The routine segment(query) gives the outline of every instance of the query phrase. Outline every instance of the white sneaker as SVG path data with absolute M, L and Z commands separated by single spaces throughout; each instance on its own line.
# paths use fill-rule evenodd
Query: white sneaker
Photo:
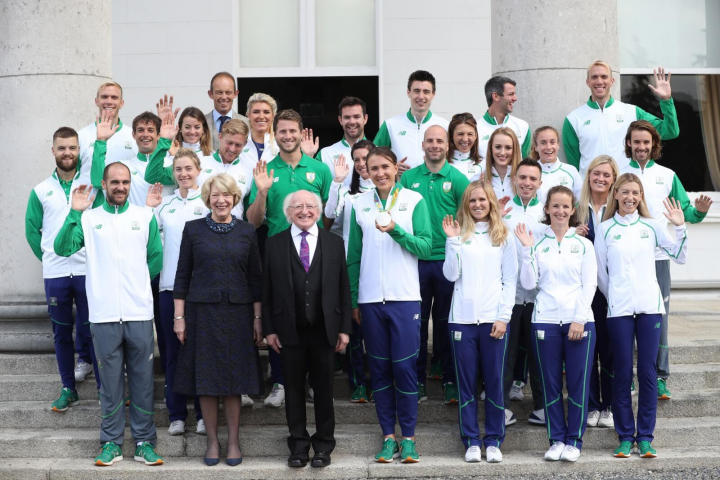
M 531 414 L 528 419 L 528 423 L 536 425 L 545 425 L 546 423 L 545 418 L 545 414 L 544 409 L 540 409 L 538 410 L 534 410 Z
M 306 397 L 306 402 L 310 403 L 314 403 L 314 391 L 312 388 L 308 388 L 307 394 Z
M 516 423 L 516 419 L 513 412 L 508 409 L 504 409 L 505 415 L 505 425 L 508 426 L 512 425 Z
M 244 407 L 251 407 L 254 405 L 254 401 L 247 395 L 242 394 L 244 395 L 241 395 L 241 406 Z
M 580 450 L 573 446 L 569 445 L 565 445 L 564 449 L 563 449 L 561 454 L 560 459 L 564 461 L 573 462 L 577 461 L 580 455 Z
M 607 428 L 614 428 L 614 420 L 613 413 L 608 409 L 600 412 L 600 418 L 598 422 L 598 427 Z
M 185 421 L 177 420 L 171 422 L 168 431 L 168 435 L 174 436 L 183 435 L 185 432 Z
M 92 365 L 85 362 L 79 359 L 78 360 L 77 364 L 74 370 L 75 381 L 80 382 L 84 381 L 87 376 L 94 371 L 93 370 Z
M 472 446 L 467 449 L 465 456 L 465 461 L 472 463 L 481 462 L 481 448 L 478 446 Z
M 510 390 L 509 397 L 511 401 L 521 401 L 525 398 L 522 389 L 525 385 L 522 381 L 514 381 Z
M 562 442 L 555 442 L 548 450 L 544 455 L 544 459 L 548 461 L 557 461 L 560 459 L 566 444 Z
M 587 427 L 597 427 L 600 417 L 600 412 L 596 410 L 595 410 L 588 412 L 587 423 Z
M 486 458 L 488 463 L 498 463 L 502 461 L 502 454 L 499 448 L 494 446 L 486 447 Z
M 483 401 L 485 401 L 486 397 L 486 392 L 483 390 L 480 396 L 480 400 Z
M 202 435 L 206 435 L 206 430 L 205 426 L 204 421 L 205 420 L 201 419 L 197 421 L 196 432 L 197 434 Z
M 268 396 L 264 401 L 264 405 L 271 407 L 278 408 L 284 404 L 285 397 L 284 386 L 278 383 L 275 383 L 272 388 L 271 392 Z

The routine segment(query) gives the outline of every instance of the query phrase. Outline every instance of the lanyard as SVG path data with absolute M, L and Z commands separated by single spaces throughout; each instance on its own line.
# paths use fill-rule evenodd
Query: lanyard
M 376 206 L 379 212 L 386 212 L 391 211 L 394 206 L 397 200 L 399 193 L 399 188 L 398 184 L 395 184 L 392 189 L 389 195 L 389 199 L 391 199 L 390 206 L 384 209 L 380 200 L 377 189 L 374 192 L 374 198 Z

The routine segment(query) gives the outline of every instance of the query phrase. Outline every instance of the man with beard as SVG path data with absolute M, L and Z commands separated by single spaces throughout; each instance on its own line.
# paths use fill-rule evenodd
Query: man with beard
M 266 220 L 268 227 L 268 237 L 275 235 L 291 226 L 282 207 L 286 196 L 299 190 L 306 190 L 319 195 L 323 203 L 327 202 L 332 176 L 328 166 L 302 153 L 300 147 L 303 125 L 301 116 L 295 110 L 287 109 L 279 112 L 273 122 L 273 128 L 280 152 L 278 156 L 268 163 L 260 161 L 253 170 L 254 182 L 249 198 L 249 206 L 247 210 L 248 221 L 258 227 Z M 318 224 L 322 228 L 323 224 L 318 218 Z
M 431 312 L 434 324 L 433 330 L 437 341 L 433 341 L 433 353 L 442 365 L 442 375 L 445 404 L 457 404 L 458 395 L 448 335 L 448 319 L 453 293 L 453 282 L 448 281 L 443 274 L 443 267 L 445 256 L 446 236 L 443 230 L 443 219 L 448 215 L 456 216 L 464 192 L 469 183 L 466 176 L 447 162 L 446 157 L 448 150 L 448 136 L 446 130 L 437 124 L 425 130 L 422 146 L 424 153 L 424 162 L 418 166 L 409 170 L 401 177 L 400 184 L 421 194 L 427 203 L 432 229 L 432 249 L 429 257 L 419 257 L 418 266 L 421 299 L 421 326 L 420 349 L 417 360 L 418 388 L 418 402 L 427 400 L 425 383 L 426 379 L 428 331 Z
M 644 120 L 638 120 L 631 123 L 625 136 L 625 155 L 630 161 L 626 167 L 620 169 L 620 174 L 629 173 L 637 175 L 641 180 L 645 201 L 652 217 L 666 227 L 668 221 L 665 215 L 663 202 L 669 198 L 677 200 L 684 213 L 684 218 L 687 223 L 699 223 L 704 219 L 713 202 L 708 195 L 700 195 L 692 204 L 683 185 L 674 171 L 656 163 L 662 153 L 661 135 L 651 122 Z M 660 345 L 657 358 L 657 387 L 659 400 L 667 400 L 671 398 L 671 392 L 667 389 L 666 382 L 669 376 L 668 335 L 668 319 L 671 283 L 669 257 L 666 251 L 657 247 L 655 252 L 657 280 L 662 294 L 665 310 L 661 320 Z
M 86 252 L 86 282 L 90 327 L 99 369 L 102 373 L 101 398 L 101 434 L 102 450 L 95 460 L 96 465 L 107 466 L 121 460 L 125 423 L 124 395 L 125 391 L 125 367 L 130 395 L 130 427 L 136 446 L 134 459 L 149 465 L 163 464 L 163 458 L 155 452 L 156 434 L 153 409 L 153 356 L 154 346 L 153 323 L 153 299 L 150 282 L 162 269 L 162 245 L 155 217 L 151 209 L 131 204 L 128 199 L 131 188 L 131 171 L 124 163 L 115 162 L 104 168 L 102 187 L 106 194 L 106 202 L 100 207 L 84 212 L 93 203 L 92 189 L 85 185 L 80 185 L 72 191 L 72 207 L 54 242 L 55 253 L 63 257 L 70 257 L 84 247 Z
M 360 140 L 365 139 L 364 132 L 364 127 L 368 120 L 365 102 L 357 97 L 344 97 L 340 103 L 338 108 L 339 112 L 338 120 L 343 129 L 344 134 L 342 139 L 336 143 L 328 147 L 323 148 L 316 157 L 329 167 L 332 177 L 335 178 L 335 164 L 341 155 L 344 156 L 346 164 L 352 164 L 351 150 L 353 145 Z M 330 232 L 343 236 L 342 226 L 343 226 L 342 213 L 336 217 Z M 343 184 L 349 188 L 352 177 L 352 175 L 347 175 Z
M 85 250 L 81 249 L 69 258 L 61 258 L 54 252 L 53 243 L 70 209 L 70 192 L 82 182 L 78 166 L 79 150 L 78 132 L 68 127 L 61 127 L 54 133 L 52 151 L 57 167 L 50 176 L 34 188 L 31 192 L 26 212 L 25 230 L 26 238 L 35 256 L 42 262 L 44 283 L 49 315 L 52 321 L 56 357 L 63 387 L 59 397 L 52 404 L 52 411 L 64 412 L 79 401 L 76 385 L 76 377 L 73 370 L 75 349 L 72 335 L 75 322 L 78 343 L 85 344 L 88 350 L 87 365 L 89 371 L 94 365 L 96 381 L 99 389 L 100 385 L 88 321 L 88 306 L 85 285 Z M 73 301 L 77 308 L 77 315 L 73 323 Z M 102 203 L 102 196 L 98 196 L 96 203 Z

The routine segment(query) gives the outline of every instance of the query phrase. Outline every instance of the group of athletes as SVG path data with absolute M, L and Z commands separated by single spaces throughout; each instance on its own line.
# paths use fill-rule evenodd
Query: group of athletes
M 98 119 L 78 132 L 66 126 L 55 131 L 52 150 L 56 164 L 52 174 L 31 191 L 26 217 L 26 237 L 41 262 L 63 390 L 51 409 L 62 412 L 80 400 L 75 386 L 94 370 L 101 404 L 115 394 L 100 387 L 111 361 L 89 326 L 118 320 L 101 312 L 88 311 L 88 294 L 101 304 L 107 297 L 132 295 L 133 283 L 99 274 L 86 294 L 86 270 L 113 271 L 112 265 L 89 265 L 66 226 L 82 214 L 73 210 L 73 192 L 96 192 L 85 216 L 97 209 L 111 211 L 101 192 L 108 189 L 106 165 L 121 161 L 131 173 L 128 203 L 152 212 L 159 238 L 150 238 L 141 262 L 123 255 L 124 244 L 117 244 L 115 261 L 145 263 L 153 285 L 154 323 L 164 371 L 171 435 L 183 434 L 188 413 L 185 397 L 172 392 L 178 352 L 173 291 L 184 224 L 210 212 L 199 192 L 204 182 L 222 172 L 234 178 L 243 199 L 232 208 L 232 215 L 255 225 L 261 256 L 266 239 L 290 227 L 283 203 L 291 193 L 304 189 L 318 195 L 324 204 L 320 226 L 344 238 L 353 309 L 346 369 L 353 403 L 374 402 L 384 438 L 376 462 L 418 462 L 415 433 L 419 403 L 427 400 L 427 380 L 441 380 L 445 404 L 456 405 L 466 462 L 481 462 L 483 446 L 487 462 L 501 462 L 506 427 L 518 421 L 508 406 L 524 397 L 523 387 L 529 382 L 534 410 L 526 421 L 547 427 L 549 447 L 545 460 L 577 461 L 586 427 L 615 428 L 620 442 L 613 456 L 628 458 L 636 444 L 642 458 L 658 456 L 652 445 L 658 399 L 670 399 L 667 331 L 670 288 L 669 260 L 684 264 L 688 250 L 686 223 L 702 222 L 713 201 L 701 194 L 692 204 L 675 172 L 660 164 L 662 141 L 678 137 L 679 128 L 671 93 L 670 74 L 658 68 L 651 89 L 660 100 L 662 119 L 611 96 L 614 80 L 609 64 L 597 60 L 587 70 L 588 101 L 567 115 L 561 133 L 550 125 L 534 129 L 513 114 L 517 84 L 508 77 L 493 77 L 484 85 L 488 109 L 481 118 L 461 112 L 448 121 L 430 111 L 437 90 L 434 76 L 425 70 L 413 72 L 407 82 L 408 112 L 385 120 L 373 142 L 365 138 L 366 104 L 357 97 L 342 98 L 337 115 L 344 136 L 325 149 L 295 111 L 279 110 L 272 96 L 255 92 L 246 102 L 246 117 L 232 110 L 238 93 L 233 76 L 223 71 L 212 78 L 208 94 L 215 107 L 207 115 L 196 107 L 174 108 L 172 95 L 157 102 L 157 113 L 143 112 L 128 125 L 121 122 L 122 88 L 113 81 L 99 86 L 96 99 Z M 272 389 L 263 404 L 280 408 L 285 398 L 281 356 L 269 348 Z M 149 380 L 133 380 L 129 388 L 151 392 L 145 403 L 129 411 L 139 419 L 152 411 L 152 370 Z M 163 463 L 152 442 L 138 442 L 136 456 L 151 464 Z M 129 381 L 147 347 L 125 358 Z M 484 401 L 485 434 L 479 434 L 478 402 Z M 196 401 L 197 433 L 205 433 L 200 407 Z M 429 321 L 433 322 L 432 356 L 428 361 Z M 632 373 L 635 344 L 637 348 L 637 391 Z M 637 424 L 630 397 L 638 391 Z M 242 406 L 253 405 L 253 399 L 243 394 Z M 562 143 L 567 162 L 557 159 Z M 396 422 L 405 441 L 395 439 Z

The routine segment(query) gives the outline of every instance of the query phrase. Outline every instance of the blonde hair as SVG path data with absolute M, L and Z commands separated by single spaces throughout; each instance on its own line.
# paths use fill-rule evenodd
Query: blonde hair
M 470 207 L 470 198 L 473 191 L 479 188 L 483 189 L 487 197 L 490 208 L 487 218 L 489 226 L 488 231 L 493 246 L 499 246 L 503 244 L 507 238 L 509 230 L 502 219 L 497 198 L 490 183 L 477 180 L 468 185 L 463 194 L 460 205 L 457 212 L 457 219 L 461 229 L 461 238 L 463 242 L 469 240 L 474 234 L 476 221 L 472 218 Z
M 614 198 L 616 193 L 624 184 L 636 182 L 640 188 L 642 197 L 638 205 L 637 211 L 641 217 L 652 218 L 644 198 L 644 190 L 641 180 L 635 174 L 629 173 L 625 173 L 618 178 L 613 187 L 609 196 L 603 221 L 612 218 L 618 209 L 618 201 Z
M 196 153 L 191 149 L 182 147 L 184 148 L 179 148 L 175 155 L 173 159 L 173 168 L 177 160 L 181 158 L 187 158 L 191 159 L 196 168 L 199 170 L 201 170 L 200 161 Z
M 590 70 L 595 66 L 600 66 L 605 67 L 608 71 L 609 74 L 612 78 L 612 69 L 610 65 L 606 62 L 602 60 L 597 60 L 587 67 L 587 78 L 589 79 Z
M 592 191 L 590 185 L 590 175 L 593 170 L 599 166 L 606 164 L 610 165 L 612 171 L 613 177 L 612 183 L 609 187 L 608 196 L 612 196 L 612 189 L 619 176 L 619 169 L 613 158 L 607 155 L 600 155 L 593 159 L 587 168 L 581 189 L 577 215 L 580 224 L 587 224 L 589 221 L 590 213 L 588 207 L 592 199 Z
M 486 156 L 485 177 L 484 175 L 485 181 L 492 185 L 492 167 L 494 163 L 494 156 L 492 150 L 493 141 L 496 135 L 505 135 L 511 138 L 513 148 L 513 152 L 508 174 L 515 175 L 519 164 L 522 160 L 522 154 L 519 142 L 516 135 L 513 130 L 507 127 L 502 127 L 497 129 L 492 133 L 488 142 L 488 146 Z M 511 187 L 514 195 L 516 193 L 516 188 L 514 182 L 511 182 Z
M 269 105 L 272 111 L 273 119 L 277 114 L 278 106 L 277 108 L 277 103 L 274 98 L 267 94 L 258 92 L 248 98 L 246 114 L 249 118 L 250 110 L 255 103 L 265 103 Z M 273 127 L 274 121 L 269 121 L 270 148 L 273 156 L 274 156 L 278 153 L 275 148 L 274 133 Z
M 234 135 L 238 134 L 243 135 L 247 138 L 249 137 L 249 128 L 245 122 L 239 119 L 231 119 L 224 123 L 220 133 L 224 135 Z
M 242 199 L 241 193 L 236 181 L 233 177 L 227 174 L 223 173 L 211 177 L 205 181 L 202 187 L 201 194 L 203 202 L 209 210 L 211 208 L 210 203 L 210 199 L 212 188 L 215 187 L 219 192 L 233 194 L 233 209 Z
M 544 132 L 549 130 L 554 132 L 558 141 L 558 149 L 559 151 L 560 138 L 561 140 L 560 134 L 557 129 L 551 126 L 543 126 L 538 128 L 534 131 L 532 135 L 531 148 L 529 156 L 531 158 L 534 160 L 540 161 L 540 157 L 538 153 L 535 148 L 537 145 L 537 139 L 540 133 Z
M 116 82 L 112 81 L 108 82 L 106 82 L 100 85 L 97 90 L 96 97 L 97 99 L 102 89 L 111 86 L 117 87 L 120 91 L 120 96 L 122 100 L 123 94 L 123 90 L 121 86 L 121 85 Z

